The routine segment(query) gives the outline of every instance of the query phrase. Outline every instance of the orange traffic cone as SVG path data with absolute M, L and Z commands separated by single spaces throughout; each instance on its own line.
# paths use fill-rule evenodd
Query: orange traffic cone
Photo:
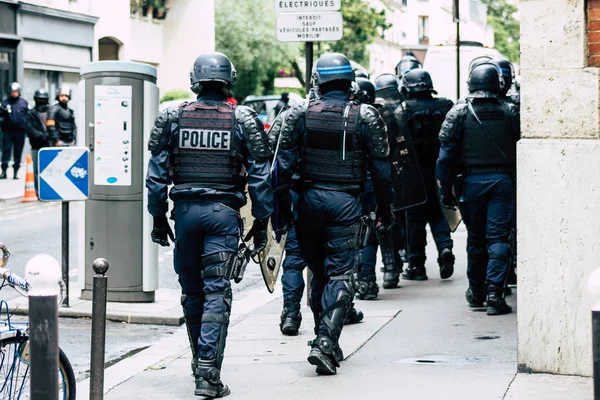
M 35 190 L 33 164 L 31 155 L 27 153 L 26 162 L 26 177 L 25 184 L 24 197 L 19 201 L 24 202 L 30 202 L 39 201 Z

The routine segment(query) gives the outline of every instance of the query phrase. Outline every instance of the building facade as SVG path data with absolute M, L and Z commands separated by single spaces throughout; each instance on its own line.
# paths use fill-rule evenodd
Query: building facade
M 453 0 L 370 0 L 371 5 L 378 10 L 385 9 L 388 23 L 392 27 L 384 32 L 384 38 L 377 39 L 374 43 L 369 46 L 370 56 L 370 72 L 375 76 L 388 72 L 394 72 L 396 65 L 401 57 L 410 51 L 423 63 L 429 46 L 448 45 L 456 45 L 456 25 L 453 19 Z M 493 47 L 493 29 L 487 23 L 487 7 L 477 0 L 460 0 L 460 41 L 476 41 L 486 46 Z

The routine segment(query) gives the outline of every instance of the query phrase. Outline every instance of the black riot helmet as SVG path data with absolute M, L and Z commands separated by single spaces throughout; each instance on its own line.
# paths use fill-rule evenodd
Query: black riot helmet
M 400 80 L 396 75 L 389 73 L 384 73 L 376 78 L 375 83 L 375 89 L 377 91 L 389 88 L 393 88 L 398 89 L 400 85 Z
M 417 68 L 409 71 L 402 77 L 402 89 L 410 94 L 420 93 L 425 92 L 437 94 L 437 93 L 434 89 L 432 79 L 429 73 L 425 70 L 421 68 Z
M 492 60 L 492 56 L 483 55 L 475 58 L 470 62 L 469 67 L 469 72 L 471 72 L 475 67 L 484 63 L 488 63 Z
M 322 56 L 316 61 L 312 78 L 315 85 L 320 86 L 325 83 L 333 81 L 346 81 L 351 82 L 355 80 L 355 74 L 349 60 L 345 55 L 338 53 L 327 53 Z
M 511 87 L 513 82 L 513 78 L 515 74 L 513 65 L 507 60 L 498 58 L 491 61 L 498 66 L 501 70 L 504 83 L 501 85 L 500 92 L 502 95 L 506 95 L 508 91 L 509 91 Z
M 12 82 L 9 88 L 10 93 L 11 92 L 15 91 L 19 93 L 20 95 L 21 91 L 21 87 L 19 83 L 17 82 Z
M 194 63 L 190 72 L 190 78 L 191 90 L 197 94 L 201 91 L 201 84 L 204 82 L 221 82 L 227 87 L 235 85 L 236 79 L 236 70 L 232 63 L 227 56 L 219 52 L 213 52 L 199 55 Z
M 489 91 L 494 93 L 499 94 L 503 83 L 502 73 L 499 67 L 495 64 L 491 62 L 486 62 L 474 67 L 470 74 L 467 82 L 470 93 L 481 90 Z
M 362 103 L 369 104 L 373 104 L 375 101 L 375 87 L 371 81 L 365 78 L 361 77 L 357 77 L 355 82 L 353 84 L 353 95 Z
M 36 102 L 39 100 L 44 100 L 48 101 L 49 99 L 49 95 L 47 91 L 43 88 L 36 90 L 33 97 Z
M 406 55 L 401 58 L 396 67 L 396 75 L 400 78 L 405 75 L 409 71 L 418 68 L 422 68 L 421 63 L 414 56 L 410 55 Z

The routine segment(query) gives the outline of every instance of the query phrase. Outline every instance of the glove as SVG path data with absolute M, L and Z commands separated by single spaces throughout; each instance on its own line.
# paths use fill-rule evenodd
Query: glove
M 458 203 L 456 198 L 452 192 L 451 189 L 446 189 L 441 191 L 440 198 L 440 202 L 442 206 L 442 207 L 453 210 L 456 210 Z
M 154 217 L 154 226 L 151 235 L 152 241 L 164 247 L 169 247 L 169 243 L 168 238 L 170 238 L 174 243 L 175 239 L 174 234 L 165 215 L 161 217 Z
M 292 199 L 288 190 L 285 194 L 279 195 L 279 223 L 280 221 L 279 229 L 284 228 L 289 231 L 294 224 L 294 216 L 292 208 Z
M 377 216 L 377 220 L 381 226 L 385 228 L 386 229 L 392 226 L 395 222 L 395 217 L 393 213 L 392 213 L 389 205 L 385 206 L 379 206 L 378 205 L 376 214 Z
M 254 239 L 253 242 L 255 247 L 253 255 L 259 253 L 265 249 L 268 240 L 267 235 L 267 230 L 268 218 L 261 220 L 255 219 L 251 228 L 247 235 L 245 236 L 244 241 L 245 242 L 249 241 L 252 237 Z

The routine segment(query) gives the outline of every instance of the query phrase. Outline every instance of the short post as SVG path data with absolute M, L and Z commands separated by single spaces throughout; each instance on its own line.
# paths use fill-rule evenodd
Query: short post
M 97 258 L 93 264 L 93 269 L 96 274 L 93 279 L 92 327 L 91 340 L 90 384 L 90 400 L 103 400 L 104 376 L 105 348 L 106 316 L 107 288 L 107 278 L 105 275 L 109 268 L 108 261 L 102 258 Z
M 25 270 L 25 276 L 31 287 L 28 298 L 29 302 L 29 339 L 31 365 L 30 370 L 30 395 L 32 400 L 58 400 L 58 381 L 57 377 L 59 365 L 58 326 L 58 309 L 59 281 L 61 277 L 61 268 L 57 260 L 50 255 L 42 254 L 33 257 L 27 264 Z
M 588 282 L 588 290 L 589 294 L 594 301 L 594 305 L 592 309 L 592 344 L 593 366 L 594 398 L 596 400 L 600 400 L 600 268 L 597 268 L 590 276 Z

